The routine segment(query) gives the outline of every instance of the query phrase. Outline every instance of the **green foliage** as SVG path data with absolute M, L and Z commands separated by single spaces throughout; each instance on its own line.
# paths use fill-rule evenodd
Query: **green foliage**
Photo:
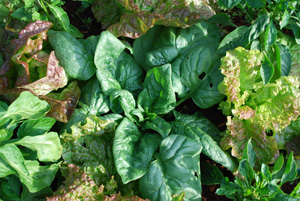
M 18 98 L 3 111 L 0 118 L 1 126 L 0 164 L 1 168 L 0 179 L 5 185 L 5 180 L 10 181 L 9 175 L 15 175 L 28 189 L 32 193 L 39 191 L 46 187 L 50 186 L 58 169 L 59 163 L 53 163 L 50 165 L 41 165 L 38 161 L 47 162 L 56 162 L 61 156 L 61 144 L 57 133 L 53 132 L 48 132 L 51 127 L 52 127 L 53 123 L 47 126 L 41 128 L 42 131 L 36 128 L 31 128 L 31 134 L 27 136 L 24 132 L 24 128 L 30 121 L 37 122 L 42 119 L 50 109 L 50 105 L 45 101 L 41 100 L 29 92 L 22 92 Z M 31 159 L 27 159 L 26 152 L 22 152 L 23 149 L 19 148 L 19 146 L 27 148 L 32 151 Z M 13 138 L 13 132 L 19 133 L 18 138 Z M 20 129 L 16 130 L 17 125 L 23 121 L 25 122 L 21 124 Z
M 219 189 L 218 188 L 216 194 L 221 195 L 225 195 L 229 198 L 235 200 L 293 200 L 299 200 L 299 185 L 296 186 L 293 191 L 289 195 L 283 192 L 280 188 L 284 183 L 295 180 L 298 176 L 296 169 L 296 164 L 291 152 L 287 160 L 284 160 L 283 154 L 276 160 L 273 169 L 264 164 L 261 165 L 259 171 L 255 171 L 254 167 L 256 156 L 252 143 L 252 139 L 250 139 L 246 145 L 246 148 L 244 152 L 243 157 L 239 164 L 239 176 L 235 178 L 234 182 L 230 182 L 227 177 L 224 178 Z

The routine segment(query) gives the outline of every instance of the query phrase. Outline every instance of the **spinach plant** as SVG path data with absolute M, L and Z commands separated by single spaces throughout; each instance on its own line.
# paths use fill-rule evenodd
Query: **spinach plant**
M 296 164 L 293 157 L 293 152 L 289 155 L 287 160 L 285 160 L 283 155 L 281 154 L 279 158 L 275 161 L 274 166 L 270 168 L 270 167 L 264 164 L 261 165 L 260 171 L 255 171 L 254 167 L 256 160 L 256 154 L 253 148 L 252 139 L 250 139 L 245 147 L 242 160 L 239 162 L 239 166 L 238 170 L 239 174 L 235 179 L 234 182 L 230 182 L 227 177 L 224 178 L 219 189 L 218 188 L 216 194 L 221 195 L 225 195 L 229 198 L 235 200 L 293 200 L 299 200 L 300 194 L 300 183 L 295 187 L 293 191 L 289 194 L 284 193 L 280 188 L 285 182 L 293 181 L 300 176 L 297 173 L 297 169 Z

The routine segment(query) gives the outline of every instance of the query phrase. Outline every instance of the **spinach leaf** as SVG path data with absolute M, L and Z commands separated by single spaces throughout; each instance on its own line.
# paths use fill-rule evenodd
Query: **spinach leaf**
M 147 113 L 165 114 L 174 109 L 176 101 L 175 94 L 172 86 L 171 73 L 171 64 L 167 64 L 162 66 L 156 67 L 148 71 L 146 77 L 144 81 L 144 87 L 143 91 L 139 94 L 137 102 L 138 102 L 138 107 L 143 109 Z
M 96 72 L 96 68 L 93 60 L 93 56 L 85 48 L 83 44 L 68 32 L 62 32 L 50 30 L 48 33 L 48 39 L 51 45 L 55 51 L 55 54 L 61 64 L 64 68 L 66 72 L 70 77 L 75 78 L 81 80 L 87 80 L 91 78 Z
M 141 178 L 147 171 L 150 162 L 152 158 L 160 143 L 161 138 L 155 134 L 146 134 L 142 135 L 138 129 L 135 124 L 128 119 L 124 118 L 115 131 L 115 135 L 113 147 L 114 160 L 117 170 L 121 177 L 124 184 L 137 179 Z
M 183 135 L 170 135 L 161 142 L 159 154 L 155 156 L 157 159 L 151 163 L 146 174 L 139 180 L 139 190 L 143 197 L 148 198 L 153 201 L 157 200 L 164 201 L 171 200 L 171 196 L 175 194 L 181 194 L 184 190 L 185 194 L 185 199 L 190 200 L 197 200 L 201 199 L 201 195 L 200 164 L 200 160 L 199 155 L 201 151 L 202 147 L 199 143 Z
M 172 124 L 172 133 L 175 133 L 186 136 L 196 141 L 202 145 L 202 152 L 216 162 L 219 163 L 233 172 L 237 170 L 237 164 L 229 154 L 223 151 L 217 143 L 213 138 L 217 138 L 220 132 L 216 126 L 204 117 L 201 115 L 189 115 L 181 114 L 175 111 L 174 113 L 176 120 Z M 219 141 L 220 139 L 216 140 Z

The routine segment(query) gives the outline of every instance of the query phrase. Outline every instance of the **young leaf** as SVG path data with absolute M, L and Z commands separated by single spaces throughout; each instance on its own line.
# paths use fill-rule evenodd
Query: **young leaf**
M 160 136 L 155 134 L 146 134 L 142 135 L 139 131 L 135 124 L 128 119 L 124 118 L 117 128 L 115 134 L 113 146 L 113 150 L 114 160 L 116 167 L 117 171 L 120 175 L 124 184 L 134 180 L 138 179 L 144 175 L 147 171 L 150 162 L 152 158 L 160 143 Z
M 139 190 L 142 196 L 154 201 L 164 201 L 171 200 L 171 196 L 174 194 L 178 194 L 185 193 L 185 199 L 190 200 L 201 200 L 201 182 L 199 155 L 201 151 L 202 147 L 199 143 L 183 135 L 170 135 L 161 142 L 159 155 L 158 155 L 156 160 L 151 163 L 146 174 L 139 180 Z
M 139 94 L 138 99 L 138 106 L 144 109 L 148 113 L 165 114 L 174 109 L 176 101 L 175 94 L 172 86 L 171 71 L 171 64 L 167 64 L 162 66 L 156 67 L 149 70 L 146 76 L 144 83 L 144 90 Z
M 293 152 L 291 152 L 288 158 L 285 169 L 284 174 L 282 176 L 280 186 L 289 181 L 294 181 L 297 177 L 298 173 L 297 175 L 297 167 L 295 161 L 293 157 Z
M 264 83 L 265 84 L 269 83 L 271 80 L 274 74 L 274 67 L 273 65 L 269 60 L 265 54 L 265 60 L 261 66 L 260 73 L 261 76 Z
M 243 152 L 243 155 L 242 159 L 246 159 L 249 163 L 252 168 L 254 168 L 256 160 L 256 154 L 253 147 L 252 143 L 252 139 L 248 139 L 250 140 L 248 141 Z

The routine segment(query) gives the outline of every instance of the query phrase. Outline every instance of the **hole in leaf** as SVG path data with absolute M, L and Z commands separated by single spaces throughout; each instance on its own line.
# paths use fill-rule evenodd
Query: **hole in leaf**
M 208 85 L 212 88 L 214 86 L 213 83 L 211 83 Z
M 199 178 L 198 174 L 197 173 L 196 171 L 195 174 L 194 172 L 195 177 Z
M 190 59 L 190 57 L 188 57 L 185 59 Z
M 271 130 L 267 130 L 266 133 L 267 136 L 273 136 L 273 131 Z
M 203 80 L 206 75 L 206 74 L 207 73 L 203 72 L 199 75 L 199 79 L 202 80 Z

